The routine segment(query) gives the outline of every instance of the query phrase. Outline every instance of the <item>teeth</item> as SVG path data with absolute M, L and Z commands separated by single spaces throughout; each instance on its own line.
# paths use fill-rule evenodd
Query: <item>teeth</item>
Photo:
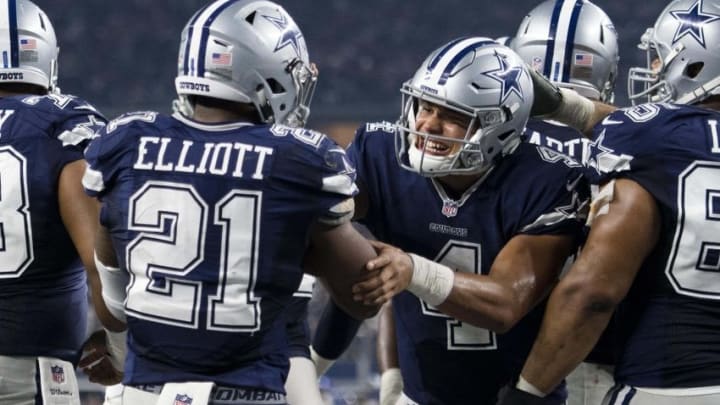
M 441 153 L 445 152 L 450 149 L 449 148 L 448 146 L 442 143 L 437 142 L 430 140 L 429 139 L 426 143 L 426 149 L 428 152 L 435 153 Z
M 416 142 L 416 148 L 420 150 L 424 148 L 426 152 L 431 154 L 438 155 L 442 155 L 449 151 L 451 147 L 443 143 L 432 140 L 427 140 L 420 138 Z

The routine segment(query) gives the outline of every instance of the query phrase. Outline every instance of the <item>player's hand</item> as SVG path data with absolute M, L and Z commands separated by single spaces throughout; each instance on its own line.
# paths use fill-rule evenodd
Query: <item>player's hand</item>
M 103 385 L 112 385 L 120 383 L 123 377 L 122 371 L 118 371 L 113 367 L 108 354 L 106 343 L 105 331 L 101 329 L 93 333 L 84 344 L 82 357 L 79 362 L 78 366 L 88 377 L 91 382 L 97 383 Z
M 409 284 L 412 278 L 413 264 L 412 260 L 409 255 L 400 249 L 388 244 L 377 241 L 369 241 L 379 255 L 376 258 L 371 260 L 366 264 L 366 268 L 373 273 L 369 278 L 353 286 L 354 299 L 367 305 L 380 305 L 388 301 L 395 295 L 404 290 Z
M 532 68 L 528 66 L 526 66 L 533 84 L 534 98 L 533 104 L 531 110 L 531 116 L 536 117 L 549 116 L 559 108 L 562 102 L 562 95 L 558 87 Z
M 546 397 L 540 397 L 529 393 L 519 389 L 514 385 L 507 385 L 502 388 L 498 394 L 498 399 L 496 405 L 563 405 L 565 401 L 561 401 Z

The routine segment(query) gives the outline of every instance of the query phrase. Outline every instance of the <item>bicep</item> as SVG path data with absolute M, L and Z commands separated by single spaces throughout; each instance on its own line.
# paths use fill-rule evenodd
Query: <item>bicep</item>
M 597 287 L 611 289 L 616 301 L 625 295 L 642 263 L 656 244 L 659 236 L 661 221 L 658 205 L 651 194 L 636 182 L 628 179 L 617 179 L 614 184 L 615 188 L 612 199 L 607 206 L 607 212 L 594 218 L 589 235 L 578 261 L 568 275 L 573 277 L 589 277 L 593 280 L 587 282 Z
M 557 280 L 563 265 L 569 256 L 574 252 L 575 244 L 575 235 L 531 235 L 521 234 L 512 238 L 501 251 L 495 260 L 490 271 L 490 277 L 510 287 L 517 298 L 524 305 L 524 312 L 529 311 L 538 301 L 544 297 Z
M 329 226 L 321 224 L 316 224 L 311 232 L 311 246 L 305 260 L 305 267 L 307 272 L 317 275 L 326 286 L 337 304 L 347 312 L 355 316 L 364 310 L 370 310 L 354 302 L 352 298 L 352 286 L 366 278 L 368 273 L 365 267 L 366 263 L 377 255 L 367 240 L 354 228 L 349 221 L 336 226 Z M 377 307 L 371 310 L 376 311 Z

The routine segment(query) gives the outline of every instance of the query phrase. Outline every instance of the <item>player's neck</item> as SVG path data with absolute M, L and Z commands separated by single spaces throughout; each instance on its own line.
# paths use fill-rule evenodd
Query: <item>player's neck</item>
M 200 105 L 196 105 L 194 110 L 193 117 L 194 121 L 210 123 L 242 121 L 248 121 L 246 117 L 236 111 L 227 110 L 219 108 L 208 107 Z
M 447 176 L 439 177 L 437 179 L 443 186 L 450 197 L 454 199 L 458 198 L 474 184 L 481 176 L 479 175 L 451 175 Z
M 702 102 L 696 105 L 699 107 L 713 110 L 718 111 L 720 111 L 720 100 L 717 96 L 713 96 Z
M 4 83 L 0 85 L 0 97 L 10 97 L 20 95 L 42 95 L 47 94 L 47 90 L 39 86 L 29 84 L 25 83 Z

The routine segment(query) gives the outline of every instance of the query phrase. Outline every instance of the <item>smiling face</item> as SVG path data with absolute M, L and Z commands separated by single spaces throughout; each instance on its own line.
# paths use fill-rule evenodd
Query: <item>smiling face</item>
M 418 103 L 418 110 L 415 121 L 415 126 L 417 131 L 453 139 L 464 140 L 467 134 L 467 129 L 472 120 L 470 116 L 426 101 L 420 100 Z M 415 147 L 421 151 L 425 148 L 425 153 L 434 156 L 450 156 L 456 154 L 462 147 L 462 143 L 458 142 L 447 142 L 438 138 L 429 139 L 419 136 L 415 138 Z

